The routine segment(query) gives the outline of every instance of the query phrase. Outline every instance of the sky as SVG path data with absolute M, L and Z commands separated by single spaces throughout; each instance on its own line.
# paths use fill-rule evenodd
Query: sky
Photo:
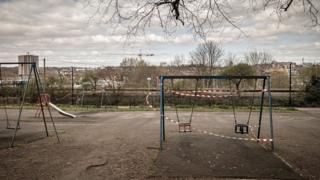
M 124 57 L 137 57 L 138 53 L 155 55 L 142 57 L 151 64 L 158 65 L 162 62 L 169 64 L 177 55 L 183 55 L 187 64 L 190 52 L 194 51 L 203 40 L 194 36 L 187 27 L 181 26 L 175 34 L 171 36 L 164 35 L 159 27 L 155 26 L 149 29 L 145 35 L 140 35 L 131 40 L 126 40 L 121 30 L 115 30 L 109 24 L 99 23 L 92 17 L 94 9 L 87 6 L 86 0 L 0 0 L 0 62 L 16 62 L 18 56 L 28 53 L 38 55 L 40 59 L 45 58 L 47 66 L 55 66 L 59 67 L 66 66 L 118 66 Z M 222 59 L 226 59 L 230 53 L 241 59 L 245 53 L 256 50 L 271 53 L 275 61 L 289 61 L 301 63 L 303 58 L 305 62 L 320 62 L 320 26 L 312 27 L 309 18 L 298 8 L 292 8 L 279 20 L 278 16 L 270 9 L 254 12 L 242 7 L 233 8 L 231 15 L 236 24 L 240 27 L 244 34 L 229 24 L 225 24 L 223 30 L 214 32 L 208 34 L 207 39 L 220 43 L 224 51 Z M 230 0 L 231 5 L 238 2 Z

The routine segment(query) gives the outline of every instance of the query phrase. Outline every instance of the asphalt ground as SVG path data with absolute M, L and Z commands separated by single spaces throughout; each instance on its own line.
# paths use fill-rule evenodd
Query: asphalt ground
M 46 178 L 57 179 L 166 179 L 174 178 L 201 179 L 223 178 L 266 179 L 320 179 L 320 172 L 320 117 L 319 109 L 299 109 L 299 111 L 287 113 L 273 113 L 274 125 L 274 138 L 275 148 L 274 152 L 270 151 L 270 143 L 244 140 L 254 138 L 253 134 L 245 135 L 234 133 L 233 118 L 232 112 L 195 112 L 192 121 L 193 133 L 179 133 L 177 125 L 169 120 L 166 121 L 166 139 L 163 150 L 159 151 L 159 112 L 125 112 L 75 113 L 78 117 L 73 119 L 61 116 L 58 112 L 53 112 L 54 121 L 58 130 L 61 143 L 58 143 L 49 118 L 46 118 L 50 136 L 46 137 L 43 120 L 39 118 L 34 118 L 34 110 L 24 110 L 22 116 L 21 129 L 18 130 L 14 148 L 8 148 L 13 132 L 5 128 L 4 111 L 0 108 L 0 159 L 0 179 L 42 179 Z M 261 137 L 266 139 L 270 138 L 268 112 L 264 112 L 263 119 Z M 9 111 L 11 125 L 15 124 L 18 111 L 13 109 Z M 248 116 L 245 112 L 237 113 L 238 122 L 245 122 Z M 257 125 L 258 114 L 254 113 L 250 121 L 251 126 Z M 174 112 L 167 112 L 166 116 L 175 121 L 176 116 Z M 180 113 L 180 121 L 186 120 L 190 113 Z M 255 127 L 252 132 L 256 134 L 257 128 Z

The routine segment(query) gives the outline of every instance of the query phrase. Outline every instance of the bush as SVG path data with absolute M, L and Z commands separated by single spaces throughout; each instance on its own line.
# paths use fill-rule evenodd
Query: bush
M 306 93 L 304 99 L 306 103 L 311 105 L 312 106 L 316 106 L 320 105 L 320 77 L 312 76 L 310 82 L 306 87 Z

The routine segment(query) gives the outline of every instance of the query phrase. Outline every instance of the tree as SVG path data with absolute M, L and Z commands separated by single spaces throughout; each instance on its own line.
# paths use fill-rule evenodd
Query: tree
M 169 73 L 172 75 L 179 75 L 177 74 L 183 75 L 181 74 L 183 71 L 183 67 L 182 67 L 183 65 L 186 61 L 184 55 L 176 55 L 172 61 L 170 62 Z
M 256 73 L 254 67 L 251 66 L 245 63 L 239 63 L 239 64 L 229 67 L 225 68 L 221 73 L 221 75 L 228 76 L 252 76 L 256 75 Z
M 93 7 L 95 11 L 92 15 L 92 19 L 96 19 L 100 22 L 104 22 L 113 25 L 117 28 L 122 28 L 126 26 L 128 36 L 129 35 L 136 35 L 140 33 L 144 33 L 147 27 L 156 25 L 161 27 L 165 33 L 170 34 L 179 28 L 179 26 L 184 26 L 192 30 L 193 33 L 201 37 L 205 37 L 208 33 L 223 27 L 224 24 L 230 24 L 235 28 L 242 32 L 241 28 L 237 24 L 234 19 L 232 12 L 237 6 L 250 7 L 255 11 L 261 11 L 270 8 L 278 15 L 279 19 L 281 19 L 283 13 L 287 12 L 293 7 L 293 9 L 301 9 L 302 13 L 307 14 L 314 27 L 319 25 L 319 0 L 273 0 L 255 1 L 249 0 L 239 1 L 223 0 L 141 0 L 137 1 L 121 0 L 87 0 L 88 4 L 87 7 Z
M 225 68 L 221 73 L 221 75 L 228 76 L 252 76 L 256 75 L 256 73 L 255 69 L 251 66 L 247 64 L 243 63 L 242 63 L 229 67 Z M 233 84 L 234 82 L 236 86 L 236 89 L 239 93 L 239 89 L 242 79 L 236 79 L 238 80 L 233 80 Z M 248 83 L 247 85 L 249 85 Z
M 320 64 L 315 64 L 313 65 L 304 67 L 301 69 L 300 69 L 298 73 L 299 73 L 299 78 L 300 76 L 301 80 L 304 84 L 308 84 L 311 80 L 313 76 L 318 77 L 320 76 Z
M 141 59 L 141 60 L 137 58 L 125 58 L 121 61 L 120 66 L 122 69 L 124 74 L 129 77 L 130 75 L 131 73 L 131 75 L 137 71 L 138 69 L 143 67 L 148 66 L 148 63 Z
M 155 73 L 151 66 L 146 62 L 143 60 L 142 60 L 135 58 L 124 58 L 120 64 L 121 69 L 121 73 L 126 79 L 126 81 L 132 83 L 129 85 L 133 86 L 138 87 L 146 86 L 146 78 L 149 77 L 150 77 Z
M 199 75 L 214 75 L 214 70 L 216 66 L 217 63 L 223 54 L 223 51 L 220 45 L 212 41 L 208 41 L 206 42 L 198 45 L 198 46 L 195 51 L 190 53 L 191 59 L 191 64 L 195 67 L 198 74 Z M 213 82 L 213 80 L 205 80 L 203 81 L 206 87 L 209 87 Z
M 51 89 L 58 84 L 59 84 L 60 81 L 59 80 L 55 75 L 49 75 L 48 77 L 47 75 L 46 82 L 46 87 L 49 89 Z M 59 86 L 61 85 L 58 86 L 60 87 L 63 85 Z
M 171 61 L 171 66 L 180 67 L 185 62 L 185 58 L 184 55 L 177 55 L 173 58 L 175 59 Z
M 97 83 L 99 79 L 97 75 L 96 71 L 90 70 L 91 71 L 86 71 L 83 76 L 81 81 L 83 86 L 88 86 L 90 83 L 91 88 L 94 90 L 98 89 L 97 88 Z
M 246 54 L 245 55 L 245 61 L 249 64 L 255 67 L 258 73 L 261 74 L 265 73 L 265 71 L 271 63 L 273 59 L 272 55 L 266 52 L 252 51 Z
M 313 75 L 310 80 L 309 84 L 306 87 L 305 101 L 306 102 L 312 105 L 319 105 L 320 103 L 320 77 Z
M 139 63 L 139 59 L 135 58 L 126 58 L 122 59 L 122 60 L 120 64 L 120 67 L 134 67 L 138 65 Z
M 63 73 L 62 74 L 60 70 L 58 70 L 58 76 L 57 83 L 56 83 L 59 87 L 60 88 L 64 87 L 62 86 L 66 84 L 67 80 Z
M 214 69 L 217 63 L 223 54 L 223 51 L 220 45 L 212 41 L 208 41 L 206 42 L 198 45 L 198 46 L 195 51 L 190 53 L 191 59 L 191 64 L 195 66 L 197 69 L 199 75 L 214 75 Z
M 226 65 L 224 66 L 229 66 L 229 67 L 239 63 L 239 59 L 238 58 L 235 54 L 229 53 L 228 52 L 227 59 L 226 57 L 224 64 Z

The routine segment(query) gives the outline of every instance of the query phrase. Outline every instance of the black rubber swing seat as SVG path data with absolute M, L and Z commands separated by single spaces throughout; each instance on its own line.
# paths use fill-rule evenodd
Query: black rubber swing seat
M 235 133 L 248 134 L 249 132 L 249 128 L 247 124 L 235 124 Z
M 180 132 L 192 132 L 191 127 L 191 123 L 178 123 L 179 131 Z M 182 131 L 181 129 L 182 127 Z

